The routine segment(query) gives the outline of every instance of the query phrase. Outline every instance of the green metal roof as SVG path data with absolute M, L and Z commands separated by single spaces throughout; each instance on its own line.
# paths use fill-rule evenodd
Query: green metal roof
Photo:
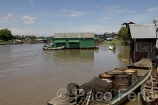
M 54 33 L 54 38 L 94 38 L 94 33 L 92 32 L 81 32 L 77 33 Z
M 69 42 L 79 42 L 79 40 L 69 40 Z
M 58 43 L 62 42 L 65 42 L 65 40 L 55 40 L 55 42 L 60 42 Z

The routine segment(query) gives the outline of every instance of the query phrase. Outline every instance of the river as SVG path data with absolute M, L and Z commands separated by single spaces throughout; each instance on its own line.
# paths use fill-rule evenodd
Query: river
M 0 48 L 0 105 L 46 105 L 47 101 L 54 98 L 56 95 L 58 90 L 62 88 L 66 88 L 68 83 L 76 82 L 80 85 L 90 80 L 95 76 L 99 76 L 97 75 L 105 72 L 124 65 L 121 61 L 124 59 L 128 59 L 129 55 L 129 47 L 117 46 L 115 52 L 109 51 L 108 45 L 102 45 L 97 49 L 66 49 L 62 50 L 44 51 L 42 49 L 43 44 L 22 44 L 20 45 L 1 45 Z M 128 102 L 123 105 L 130 104 Z

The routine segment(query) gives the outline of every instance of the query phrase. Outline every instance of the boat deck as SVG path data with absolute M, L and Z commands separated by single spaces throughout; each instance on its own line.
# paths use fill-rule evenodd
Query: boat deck
M 145 58 L 141 58 L 143 59 L 135 63 L 134 64 L 135 67 L 147 67 L 145 68 L 149 67 L 152 67 L 151 59 Z

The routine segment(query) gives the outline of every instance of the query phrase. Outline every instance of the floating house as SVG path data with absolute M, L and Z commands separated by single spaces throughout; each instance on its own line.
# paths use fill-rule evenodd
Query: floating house
M 156 59 L 156 55 L 157 51 L 156 46 L 157 33 L 156 30 L 157 29 L 155 25 L 154 24 L 148 25 L 131 24 L 129 24 L 128 29 L 130 31 L 128 31 L 131 37 L 130 50 L 130 57 L 136 61 L 137 61 L 143 58 L 149 58 L 153 61 L 157 60 Z
M 82 32 L 80 33 L 54 33 L 54 41 L 53 39 L 54 47 L 66 46 L 64 47 L 66 48 L 94 48 L 94 33 L 90 32 Z

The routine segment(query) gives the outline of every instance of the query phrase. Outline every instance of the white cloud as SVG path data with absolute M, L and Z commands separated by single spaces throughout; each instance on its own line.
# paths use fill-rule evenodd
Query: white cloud
M 98 6 L 94 6 L 94 8 L 101 8 Z
M 11 29 L 12 34 L 15 35 L 27 35 L 28 33 L 28 31 L 23 29 L 13 28 L 9 28 L 10 31 Z
M 111 14 L 122 13 L 126 13 L 124 12 L 129 13 L 134 12 L 136 11 L 124 9 L 119 8 L 121 7 L 119 6 L 106 6 L 105 11 L 106 13 Z
M 22 17 L 21 20 L 22 20 L 24 24 L 33 24 L 35 22 L 33 21 L 37 19 L 34 17 L 30 17 L 26 15 L 27 16 Z
M 60 9 L 60 11 L 66 12 L 70 12 L 72 10 L 64 9 Z
M 41 36 L 45 35 L 46 32 L 44 32 L 41 30 L 34 28 L 35 29 L 31 29 L 17 28 L 6 28 L 12 31 L 10 32 L 14 35 L 34 35 L 38 36 L 43 35 Z
M 111 18 L 102 18 L 102 20 L 109 20 L 113 18 Z
M 75 11 L 67 9 L 61 9 L 59 10 L 65 13 L 61 13 L 63 14 L 60 16 L 64 16 L 75 17 L 80 17 L 87 14 L 91 14 L 87 12 L 85 12 Z
M 80 17 L 86 14 L 89 14 L 85 12 L 72 12 L 70 15 L 70 17 Z
M 9 13 L 2 16 L 2 18 L 6 20 L 8 20 L 14 18 L 14 14 L 13 13 Z
M 95 30 L 98 31 L 98 29 L 102 29 L 103 27 L 99 25 L 94 25 L 96 24 L 92 25 L 83 25 L 79 26 L 67 27 L 63 28 L 65 29 L 60 30 L 56 30 L 56 32 L 94 32 Z
M 155 12 L 158 11 L 158 7 L 154 7 L 147 10 L 147 11 L 151 12 Z
M 35 2 L 32 0 L 30 0 L 30 3 L 33 4 Z
M 33 24 L 35 22 L 33 21 L 25 21 L 22 23 L 27 24 Z
M 117 7 L 121 7 L 119 6 L 114 6 Z
M 113 18 L 109 18 L 105 17 L 100 19 L 97 21 L 103 22 L 107 21 L 107 22 Z

